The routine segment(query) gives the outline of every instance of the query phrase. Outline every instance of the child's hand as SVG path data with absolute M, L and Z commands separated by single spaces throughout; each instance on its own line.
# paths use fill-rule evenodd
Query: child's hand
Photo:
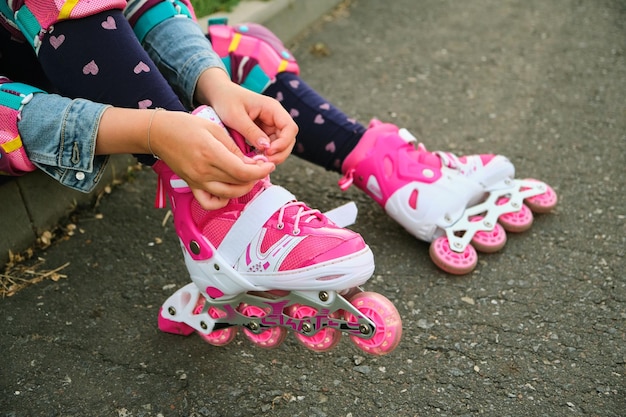
M 219 125 L 190 114 L 179 112 L 159 112 L 154 119 L 152 126 L 152 149 L 161 159 L 189 185 L 198 201 L 204 209 L 216 209 L 225 206 L 230 198 L 239 197 L 249 192 L 257 181 L 264 178 L 275 169 L 275 164 L 270 162 L 255 161 L 245 156 L 228 135 Z
M 146 154 L 152 152 L 160 158 L 179 176 L 190 186 L 196 198 L 205 209 L 214 209 L 222 207 L 232 198 L 241 196 L 249 192 L 257 181 L 266 177 L 275 169 L 275 163 L 263 161 L 255 161 L 245 156 L 221 126 L 197 116 L 184 112 L 157 110 L 141 110 L 110 107 L 104 113 L 100 122 L 96 142 L 96 154 L 137 153 Z
M 298 127 L 279 102 L 271 98 L 248 90 L 230 81 L 227 74 L 223 70 L 216 68 L 212 68 L 203 73 L 198 82 L 195 95 L 200 103 L 211 105 L 225 125 L 238 132 L 253 146 L 267 157 L 269 161 L 278 164 L 283 162 L 290 154 L 294 145 Z

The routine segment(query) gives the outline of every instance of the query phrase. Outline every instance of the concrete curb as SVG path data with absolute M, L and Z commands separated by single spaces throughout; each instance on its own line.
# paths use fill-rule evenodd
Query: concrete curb
M 127 173 L 129 167 L 137 163 L 131 156 L 117 155 L 113 157 L 106 173 L 97 189 L 87 195 L 62 186 L 42 172 L 36 172 L 0 183 L 0 202 L 2 202 L 2 216 L 0 216 L 0 261 L 3 265 L 9 260 L 9 251 L 19 253 L 32 246 L 43 232 L 54 229 L 62 218 L 66 218 L 78 205 L 92 203 L 106 186 Z M 210 17 L 227 17 L 230 23 L 256 22 L 265 25 L 287 44 L 308 26 L 339 4 L 342 0 L 288 0 L 252 1 L 244 0 L 230 13 L 222 13 L 198 19 L 199 26 L 205 28 Z

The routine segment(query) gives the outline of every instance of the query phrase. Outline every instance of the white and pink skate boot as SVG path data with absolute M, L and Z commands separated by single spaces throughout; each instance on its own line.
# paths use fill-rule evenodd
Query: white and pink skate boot
M 379 355 L 390 353 L 399 343 L 402 331 L 399 313 L 388 299 L 377 293 L 363 292 L 360 288 L 371 276 L 374 270 L 373 254 L 359 234 L 339 226 L 323 214 L 306 206 L 285 189 L 271 184 L 268 179 L 258 182 L 250 193 L 232 200 L 222 209 L 208 211 L 201 208 L 185 182 L 175 175 L 161 160 L 154 166 L 163 190 L 168 196 L 184 257 L 192 282 L 180 289 L 165 302 L 159 314 L 159 328 L 166 332 L 187 335 L 195 331 L 213 345 L 226 345 L 236 336 L 237 326 L 242 326 L 246 337 L 258 346 L 269 348 L 276 347 L 284 340 L 288 329 L 294 330 L 299 341 L 308 348 L 318 351 L 327 351 L 337 344 L 343 332 L 347 333 L 358 347 L 368 353 Z M 236 142 L 243 148 L 243 139 Z
M 428 152 L 422 144 L 414 146 L 417 141 L 407 130 L 374 120 L 357 146 L 345 160 L 342 167 L 344 174 L 338 185 L 345 191 L 352 183 L 364 191 L 383 207 L 388 214 L 414 236 L 421 240 L 431 242 L 430 255 L 435 264 L 448 273 L 460 275 L 471 272 L 477 265 L 477 250 L 484 252 L 496 252 L 506 244 L 506 232 L 520 232 L 528 229 L 533 223 L 532 211 L 543 213 L 552 210 L 557 202 L 556 193 L 545 183 L 530 179 L 526 180 L 514 179 L 515 169 L 508 159 L 499 155 L 475 155 L 459 157 L 446 152 Z

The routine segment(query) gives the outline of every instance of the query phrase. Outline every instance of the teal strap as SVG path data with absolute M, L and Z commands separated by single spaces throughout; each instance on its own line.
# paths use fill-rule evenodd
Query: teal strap
M 152 7 L 143 14 L 137 21 L 133 29 L 140 42 L 142 42 L 149 31 L 162 22 L 170 18 L 178 16 L 184 16 L 191 18 L 192 16 L 189 10 L 183 3 L 176 1 L 173 3 L 168 1 L 164 1 Z
M 214 17 L 208 19 L 208 24 L 209 26 L 214 25 L 227 25 L 228 23 L 228 18 L 226 17 Z
M 186 4 L 180 1 L 176 0 L 175 3 L 180 15 L 183 15 L 191 19 L 193 19 L 192 13 L 191 12 L 188 8 Z
M 38 45 L 35 45 L 35 40 L 39 35 L 41 31 L 41 26 L 35 17 L 29 9 L 24 5 L 16 12 L 15 17 L 15 22 L 16 24 L 27 40 L 36 51 L 38 49 Z
M 11 82 L 9 83 L 0 84 L 0 105 L 2 105 L 19 111 L 24 102 L 25 98 L 26 98 L 33 94 L 42 92 L 44 91 L 26 84 L 15 82 Z
M 15 14 L 13 10 L 9 7 L 7 1 L 3 0 L 1 1 L 0 2 L 0 13 L 9 20 L 14 23 L 15 22 L 14 15 Z

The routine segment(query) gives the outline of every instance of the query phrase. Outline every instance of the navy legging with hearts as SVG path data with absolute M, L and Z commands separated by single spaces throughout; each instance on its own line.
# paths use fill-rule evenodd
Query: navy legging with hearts
M 322 97 L 298 76 L 292 73 L 282 72 L 277 75 L 276 80 L 263 93 L 280 101 L 284 108 L 288 111 L 299 127 L 299 131 L 293 153 L 300 157 L 326 169 L 341 173 L 341 165 L 346 157 L 356 145 L 365 132 L 365 127 L 346 115 Z

